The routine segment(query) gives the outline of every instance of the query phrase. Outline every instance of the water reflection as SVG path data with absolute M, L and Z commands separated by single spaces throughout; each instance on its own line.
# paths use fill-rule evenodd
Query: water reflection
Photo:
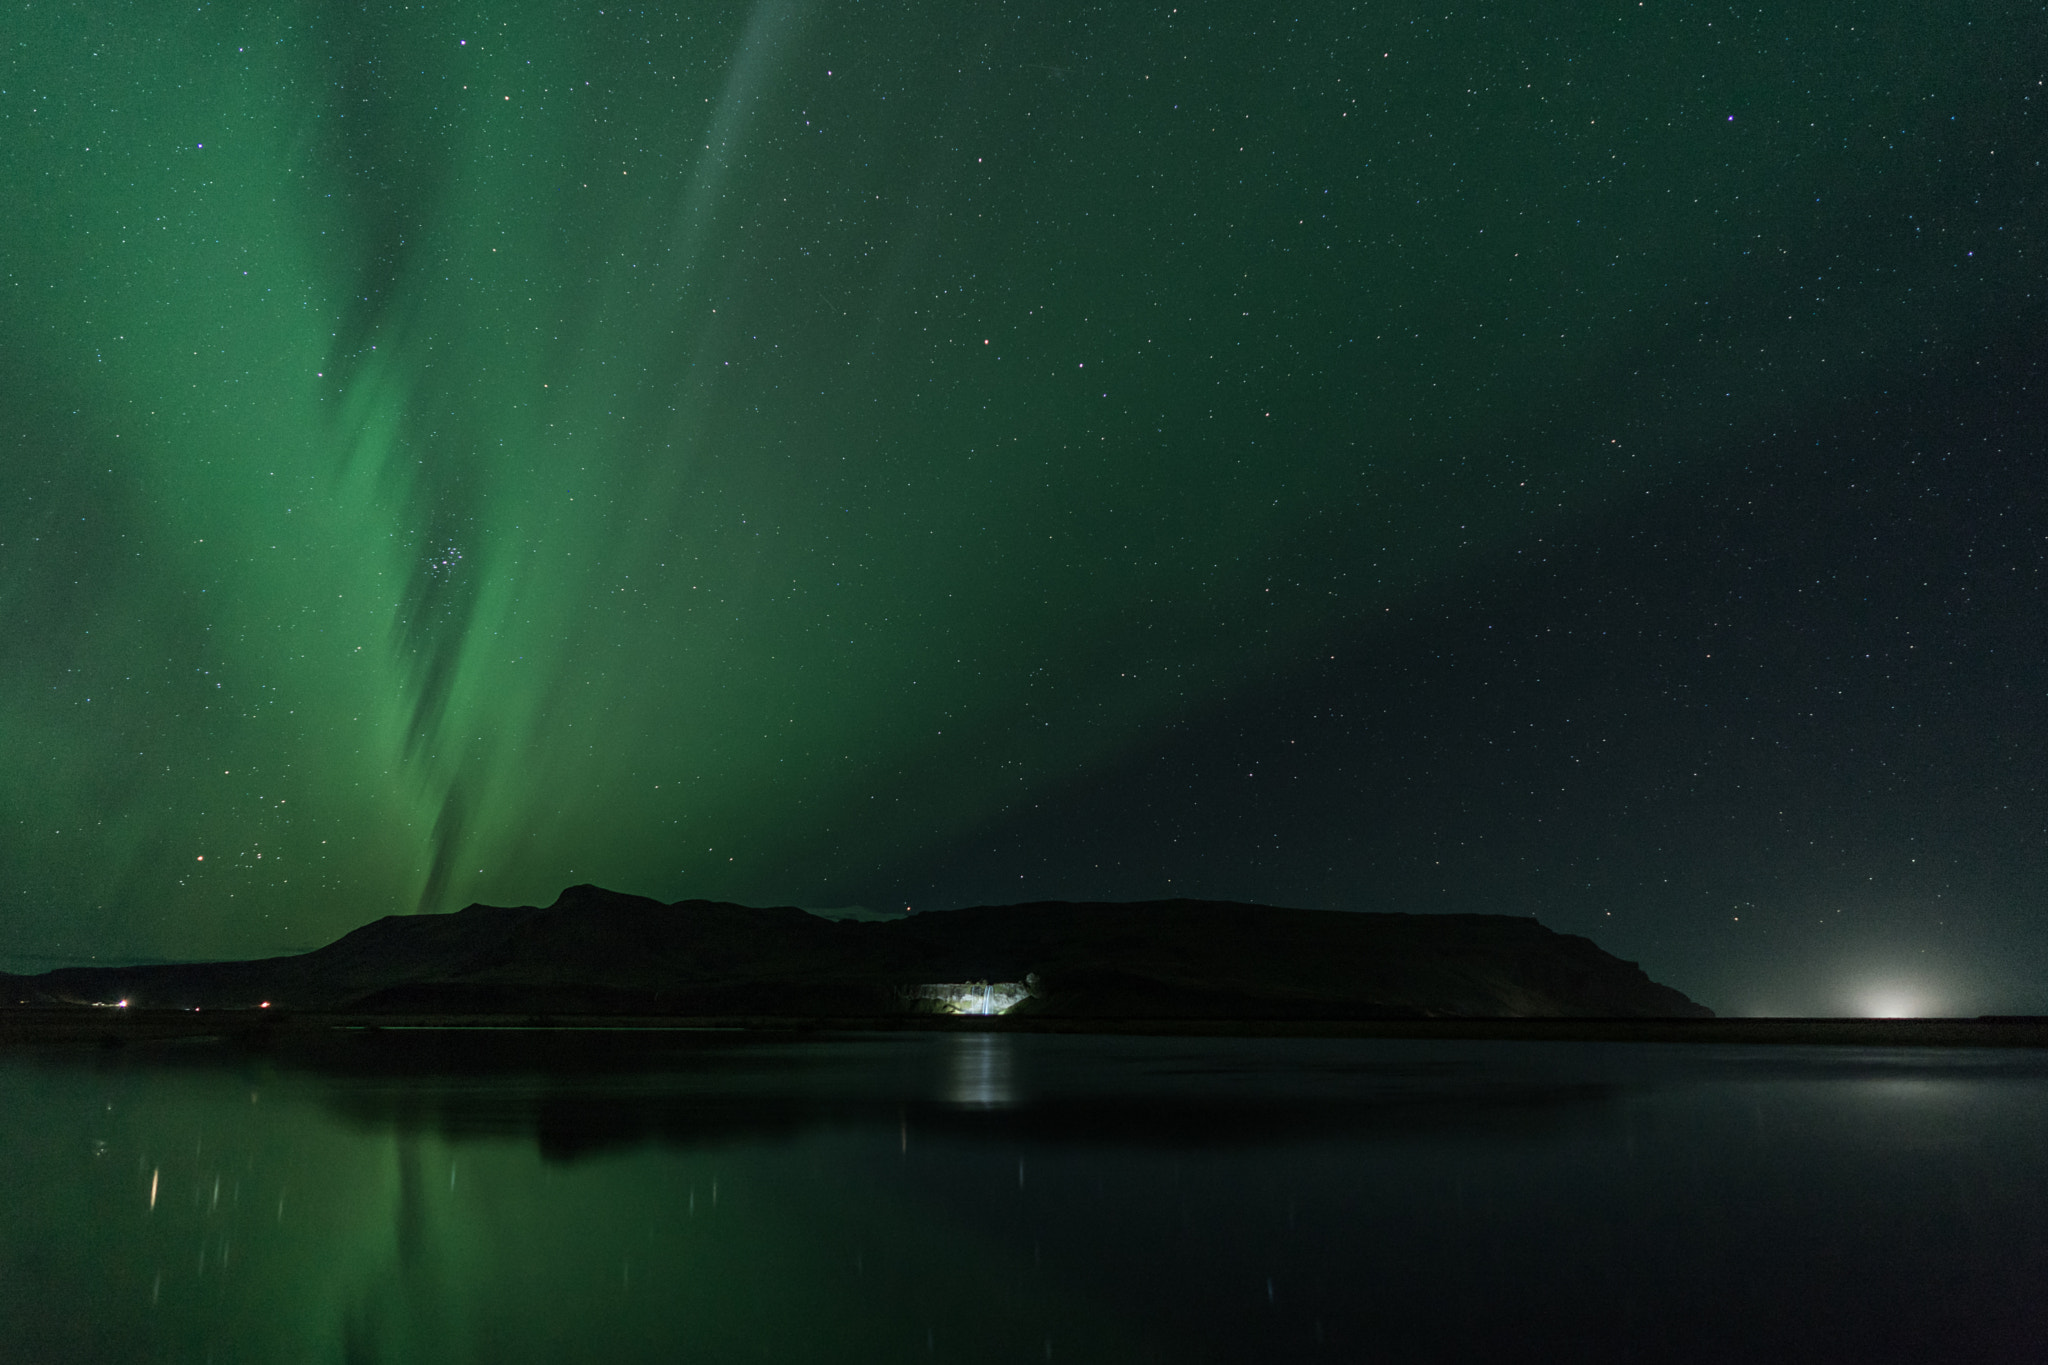
M 653 1142 L 682 1148 L 793 1140 L 807 1133 L 889 1122 L 985 1141 L 1186 1148 L 1397 1136 L 1429 1131 L 1522 1133 L 1571 1122 L 1580 1111 L 1609 1103 L 1631 1082 L 1621 1075 L 1550 1074 L 1531 1064 L 1484 1068 L 1450 1057 L 1357 1052 L 1355 1044 L 1312 1041 L 1080 1039 L 1007 1034 L 958 1034 L 921 1037 L 845 1035 L 768 1043 L 746 1035 L 458 1034 L 440 1038 L 386 1031 L 357 1037 L 307 1060 L 324 1082 L 320 1099 L 344 1120 L 362 1127 L 434 1133 L 447 1140 L 531 1137 L 548 1160 L 570 1160 Z
M 1015 1036 L 1007 1034 L 962 1034 L 950 1036 L 950 1074 L 947 1098 L 953 1104 L 972 1109 L 994 1109 L 1011 1106 L 1016 1100 L 1012 1049 Z
M 559 1039 L 481 1052 L 381 1037 L 307 1058 L 248 1058 L 188 1047 L 155 1057 L 0 1055 L 0 1176 L 11 1202 L 0 1229 L 0 1356 L 38 1361 L 1235 1360 L 1485 1359 L 1868 1360 L 2028 1358 L 2045 1341 L 2048 1073 L 2033 1055 L 1082 1039 L 964 1036 L 667 1042 L 602 1066 Z

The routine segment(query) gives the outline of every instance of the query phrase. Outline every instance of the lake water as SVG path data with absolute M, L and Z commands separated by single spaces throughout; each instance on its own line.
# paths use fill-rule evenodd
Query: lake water
M 0 1055 L 0 1357 L 27 1362 L 386 1362 L 2015 1361 L 2048 1359 L 2048 1058 L 2037 1052 L 963 1035 L 490 1035 L 380 1032 L 254 1060 L 202 1046 Z

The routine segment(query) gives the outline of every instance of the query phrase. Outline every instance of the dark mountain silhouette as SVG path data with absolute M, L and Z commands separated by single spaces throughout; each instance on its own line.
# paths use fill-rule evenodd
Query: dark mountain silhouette
M 387 916 L 307 954 L 245 962 L 67 969 L 6 980 L 9 999 L 34 1004 L 128 1002 L 138 1008 L 251 1008 L 451 1015 L 601 1014 L 865 1018 L 934 1009 L 918 988 L 932 983 L 1031 981 L 1032 993 L 1012 1013 L 1073 1018 L 1675 1018 L 1711 1016 L 1710 1011 L 1583 938 L 1558 934 L 1525 917 L 1334 912 L 1191 900 L 1115 904 L 1050 902 L 929 912 L 887 922 L 831 921 L 798 910 L 690 900 L 671 905 L 586 885 L 569 888 L 548 908 L 474 906 L 446 916 Z

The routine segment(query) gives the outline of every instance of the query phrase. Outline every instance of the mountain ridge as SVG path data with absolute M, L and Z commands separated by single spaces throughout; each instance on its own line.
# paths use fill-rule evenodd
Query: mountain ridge
M 690 900 L 667 904 L 586 884 L 567 888 L 549 907 L 473 905 L 444 916 L 385 916 L 307 953 L 241 962 L 69 968 L 7 979 L 8 995 L 22 1003 L 130 1004 L 164 1008 L 257 1008 L 492 1015 L 548 1013 L 869 1017 L 933 1009 L 915 993 L 932 983 L 1033 980 L 1016 1013 L 1074 1017 L 1412 1018 L 1709 1017 L 1712 1012 L 1582 937 L 1556 933 L 1529 917 L 1308 910 L 1222 901 L 1041 902 L 935 911 L 884 920 L 827 920 L 800 909 Z

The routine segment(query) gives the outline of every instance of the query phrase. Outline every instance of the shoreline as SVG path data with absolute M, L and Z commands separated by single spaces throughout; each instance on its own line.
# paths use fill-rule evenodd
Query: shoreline
M 1366 1039 L 1967 1048 L 2048 1048 L 2048 1016 L 1895 1019 L 1809 1018 L 1616 1019 L 1612 1018 L 1164 1018 L 1027 1015 L 771 1016 L 456 1015 L 440 1014 L 301 1013 L 263 1010 L 114 1010 L 107 1007 L 20 1007 L 0 1009 L 0 1048 L 59 1045 L 114 1048 L 143 1043 L 209 1039 L 257 1047 L 343 1035 L 481 1033 L 501 1036 L 507 1043 L 537 1034 L 612 1033 L 625 1041 L 693 1033 L 772 1035 L 869 1032 L 1003 1033 L 1119 1036 Z

